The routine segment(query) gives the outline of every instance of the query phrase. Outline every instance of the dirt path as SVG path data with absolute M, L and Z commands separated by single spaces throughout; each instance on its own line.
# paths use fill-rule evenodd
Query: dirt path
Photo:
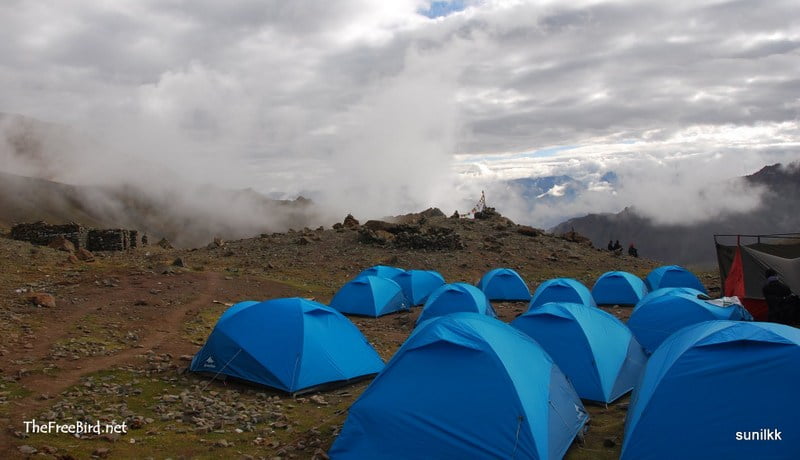
M 184 278 L 176 277 L 174 281 L 180 287 L 169 294 L 174 298 L 187 297 L 189 301 L 175 305 L 154 307 L 143 316 L 142 321 L 126 323 L 126 327 L 135 327 L 143 331 L 141 338 L 134 346 L 106 355 L 82 357 L 78 360 L 54 359 L 50 356 L 54 344 L 71 334 L 74 328 L 85 316 L 98 310 L 97 305 L 90 302 L 82 307 L 60 312 L 36 330 L 36 339 L 32 349 L 26 350 L 26 356 L 33 359 L 33 364 L 50 363 L 58 365 L 57 374 L 32 373 L 21 377 L 17 382 L 32 392 L 29 396 L 10 401 L 7 412 L 0 423 L 5 422 L 6 429 L 0 435 L 0 458 L 11 458 L 19 455 L 14 442 L 18 443 L 13 433 L 22 429 L 22 421 L 31 419 L 55 401 L 46 399 L 42 395 L 57 397 L 61 392 L 78 383 L 83 376 L 127 364 L 144 363 L 146 353 L 150 350 L 160 353 L 170 353 L 174 356 L 194 353 L 197 348 L 182 336 L 184 322 L 214 301 L 235 298 L 238 293 L 253 292 L 254 288 L 247 280 L 232 280 L 217 273 L 207 272 L 187 274 Z M 110 292 L 119 303 L 125 301 L 130 305 L 157 284 L 161 286 L 165 282 L 164 278 L 144 278 L 131 280 L 120 276 L 120 285 L 112 291 L 101 291 L 102 297 L 109 297 Z M 277 283 L 261 282 L 256 290 L 262 294 L 261 298 L 294 294 L 293 289 Z M 14 372 L 19 367 L 6 362 L 5 373 Z M 129 313 L 125 310 L 113 312 L 123 317 Z M 110 316 L 115 307 L 107 307 Z

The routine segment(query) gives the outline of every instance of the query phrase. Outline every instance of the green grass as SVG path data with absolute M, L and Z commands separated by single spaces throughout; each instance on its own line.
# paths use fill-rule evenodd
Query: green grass
M 6 414 L 8 411 L 8 405 L 16 400 L 24 398 L 32 394 L 32 392 L 23 386 L 16 382 L 11 380 L 4 380 L 0 380 L 0 415 Z
M 330 405 L 322 406 L 265 389 L 245 386 L 224 386 L 217 383 L 210 385 L 201 393 L 205 396 L 215 394 L 221 398 L 237 398 L 252 405 L 264 402 L 257 393 L 266 393 L 268 397 L 276 396 L 280 397 L 280 405 L 274 406 L 286 416 L 288 427 L 271 427 L 272 419 L 254 425 L 254 431 L 235 434 L 233 425 L 224 425 L 225 433 L 206 432 L 197 434 L 192 423 L 186 424 L 179 420 L 161 421 L 161 415 L 155 409 L 159 397 L 166 394 L 177 395 L 186 389 L 196 394 L 208 380 L 191 377 L 187 381 L 171 382 L 165 379 L 148 377 L 126 370 L 100 371 L 90 376 L 95 385 L 114 384 L 129 384 L 130 394 L 68 396 L 78 391 L 86 392 L 85 381 L 64 393 L 79 407 L 86 408 L 90 414 L 95 407 L 98 416 L 107 412 L 106 407 L 122 404 L 138 416 L 154 419 L 152 423 L 146 424 L 140 429 L 132 429 L 113 443 L 103 439 L 78 439 L 64 434 L 36 434 L 21 442 L 39 449 L 47 445 L 79 458 L 88 458 L 96 448 L 110 448 L 112 458 L 141 458 L 149 456 L 160 458 L 167 453 L 174 458 L 207 458 L 236 457 L 246 454 L 258 457 L 279 455 L 280 446 L 319 439 L 321 448 L 326 451 L 333 439 L 333 428 L 344 422 L 345 412 L 357 394 L 362 392 L 367 383 L 346 389 L 352 395 L 334 400 L 327 394 Z M 300 458 L 309 458 L 315 447 L 305 452 L 296 452 Z M 217 447 L 215 443 L 224 439 L 233 446 Z M 65 419 L 57 422 L 70 423 L 76 419 L 65 413 Z M 175 403 L 176 411 L 181 406 Z

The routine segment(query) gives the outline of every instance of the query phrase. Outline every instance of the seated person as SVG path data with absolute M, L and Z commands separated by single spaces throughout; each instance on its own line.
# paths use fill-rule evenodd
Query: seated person
M 762 291 L 768 307 L 768 321 L 779 323 L 788 323 L 796 321 L 796 313 L 792 300 L 793 295 L 789 287 L 780 280 L 775 269 L 768 269 L 764 272 L 767 279 Z

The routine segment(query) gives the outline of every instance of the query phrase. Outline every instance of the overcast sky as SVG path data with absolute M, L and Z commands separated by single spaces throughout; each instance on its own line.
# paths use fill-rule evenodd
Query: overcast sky
M 797 1 L 532 1 L 500 0 L 440 2 L 413 0 L 271 0 L 224 2 L 210 0 L 52 1 L 4 0 L 0 5 L 0 112 L 17 113 L 74 127 L 144 162 L 159 164 L 197 179 L 271 192 L 315 193 L 320 200 L 365 214 L 380 215 L 435 205 L 454 207 L 473 200 L 485 181 L 545 174 L 599 175 L 614 169 L 626 187 L 585 199 L 569 212 L 614 211 L 633 203 L 657 213 L 659 196 L 682 191 L 673 212 L 680 219 L 684 203 L 693 203 L 700 183 L 750 173 L 765 164 L 800 158 L 800 18 Z M 133 171 L 128 167 L 102 173 L 132 180 Z M 734 196 L 730 206 L 753 205 Z

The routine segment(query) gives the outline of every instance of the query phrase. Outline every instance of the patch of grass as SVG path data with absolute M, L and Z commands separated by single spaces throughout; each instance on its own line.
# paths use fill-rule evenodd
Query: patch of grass
M 65 356 L 75 355 L 82 356 L 94 356 L 114 353 L 130 345 L 121 329 L 118 325 L 106 322 L 107 318 L 96 314 L 90 314 L 83 317 L 80 322 L 72 328 L 73 337 L 65 338 L 54 343 L 52 347 L 54 354 Z
M 200 310 L 197 315 L 183 323 L 183 330 L 182 337 L 196 345 L 200 345 L 204 344 L 222 313 L 229 307 L 223 305 L 215 304 Z
M 626 396 L 608 407 L 600 405 L 586 404 L 585 406 L 590 415 L 589 425 L 582 445 L 577 443 L 570 448 L 564 459 L 571 460 L 619 459 L 624 429 L 624 420 L 630 397 Z
M 109 370 L 95 373 L 63 394 L 72 406 L 91 414 L 109 413 L 109 408 L 124 407 L 138 416 L 153 420 L 138 429 L 132 429 L 115 440 L 98 438 L 80 439 L 64 434 L 36 434 L 17 443 L 30 445 L 38 449 L 48 446 L 78 458 L 88 458 L 96 448 L 109 448 L 111 458 L 173 457 L 178 458 L 222 458 L 252 455 L 257 457 L 283 455 L 279 452 L 284 446 L 315 443 L 304 451 L 288 449 L 300 458 L 310 458 L 316 448 L 327 450 L 333 440 L 334 430 L 343 423 L 347 408 L 365 387 L 366 382 L 337 392 L 323 394 L 329 405 L 318 405 L 305 398 L 294 399 L 287 395 L 261 388 L 237 385 L 226 386 L 216 383 L 201 391 L 204 380 L 193 377 L 181 378 L 177 383 L 168 378 L 156 378 L 125 370 Z M 196 432 L 194 425 L 180 420 L 164 420 L 155 407 L 163 403 L 160 396 L 181 394 L 185 389 L 196 396 L 242 401 L 251 406 L 268 407 L 268 411 L 280 411 L 286 423 L 275 425 L 270 419 L 254 424 L 254 430 L 236 433 L 235 424 L 227 423 L 223 426 L 224 432 Z M 78 417 L 65 413 L 65 419 L 56 422 L 71 423 Z M 181 403 L 175 403 L 169 410 L 180 411 Z M 125 392 L 116 390 L 117 386 L 125 386 Z M 116 389 L 107 393 L 101 390 L 111 388 Z M 86 387 L 87 382 L 92 382 L 93 387 Z
M 7 380 L 0 380 L 0 414 L 6 414 L 8 411 L 8 404 L 15 400 L 22 399 L 33 393 L 23 386 L 16 382 L 11 380 Z

